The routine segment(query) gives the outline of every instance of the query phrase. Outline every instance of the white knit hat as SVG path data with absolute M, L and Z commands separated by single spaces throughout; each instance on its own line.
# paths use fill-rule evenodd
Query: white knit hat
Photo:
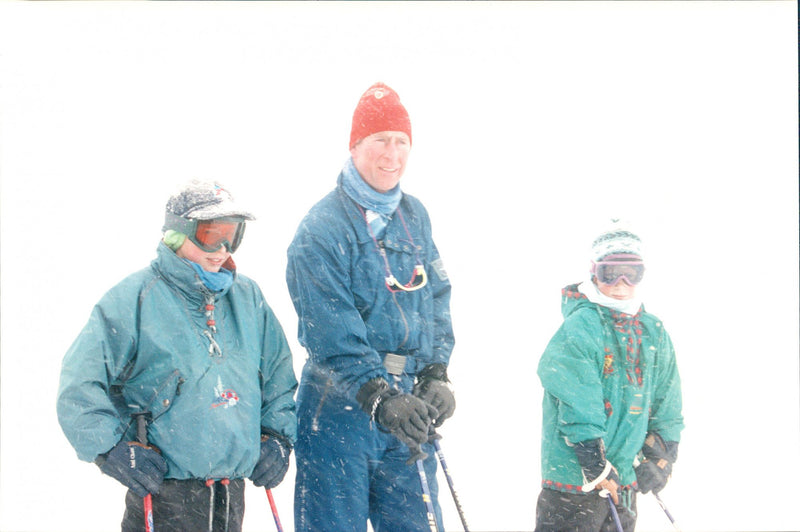
M 636 255 L 642 258 L 642 241 L 631 229 L 630 223 L 617 219 L 611 219 L 609 224 L 597 238 L 593 242 L 591 248 L 591 261 L 596 262 L 601 260 L 606 256 L 614 254 L 627 254 Z

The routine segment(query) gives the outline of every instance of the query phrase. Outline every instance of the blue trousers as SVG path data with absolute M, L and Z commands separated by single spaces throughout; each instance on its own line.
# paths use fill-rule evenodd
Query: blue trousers
M 408 448 L 396 438 L 381 430 L 358 405 L 339 392 L 334 384 L 325 377 L 305 368 L 298 392 L 298 439 L 295 447 L 297 470 L 295 489 L 295 531 L 300 532 L 366 532 L 368 519 L 375 532 L 430 531 L 417 465 L 406 463 L 410 456 Z M 426 443 L 422 448 L 428 455 L 423 464 L 438 522 L 442 522 L 438 501 L 437 466 L 433 446 Z M 405 375 L 399 386 L 407 392 L 413 383 L 412 378 Z

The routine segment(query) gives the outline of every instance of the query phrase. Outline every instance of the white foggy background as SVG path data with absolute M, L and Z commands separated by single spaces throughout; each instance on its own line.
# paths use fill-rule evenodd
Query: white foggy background
M 560 288 L 585 276 L 588 247 L 603 219 L 620 215 L 635 222 L 648 247 L 648 272 L 641 288 L 647 309 L 662 318 L 675 343 L 682 376 L 686 427 L 674 476 L 662 497 L 685 531 L 800 530 L 795 482 L 800 475 L 798 371 L 798 248 L 797 23 L 795 2 L 295 3 L 9 3 L 0 4 L 0 159 L 2 231 L 2 374 L 0 472 L 0 531 L 118 531 L 125 489 L 92 465 L 78 461 L 56 421 L 55 402 L 61 359 L 104 291 L 154 258 L 167 197 L 177 185 L 193 177 L 220 179 L 258 214 L 236 256 L 240 272 L 258 281 L 292 344 L 298 378 L 305 354 L 296 341 L 296 318 L 284 280 L 286 251 L 297 225 L 311 205 L 332 189 L 347 152 L 351 115 L 361 93 L 376 80 L 396 88 L 411 115 L 414 144 L 402 188 L 425 202 L 453 285 L 452 312 L 457 341 L 449 369 L 459 402 L 456 414 L 442 429 L 444 451 L 472 531 L 532 531 L 539 484 L 540 411 L 542 392 L 535 370 L 541 352 L 560 323 Z M 245 531 L 275 530 L 264 492 L 248 484 Z M 651 494 L 639 498 L 639 531 L 673 530 Z M 274 492 L 285 531 L 293 528 L 294 461 L 285 481 Z M 441 471 L 440 498 L 448 531 L 462 529 Z

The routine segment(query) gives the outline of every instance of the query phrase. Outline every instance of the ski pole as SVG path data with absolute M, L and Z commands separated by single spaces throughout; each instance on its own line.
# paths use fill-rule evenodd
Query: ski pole
M 419 475 L 423 496 L 423 501 L 426 507 L 428 522 L 431 532 L 439 532 L 440 529 L 436 518 L 429 487 L 423 465 L 423 460 L 427 458 L 427 454 L 423 452 L 419 446 L 409 449 L 412 455 L 406 463 L 410 464 L 414 461 Z
M 457 495 L 453 481 L 451 476 L 439 441 L 442 437 L 433 430 L 431 438 L 435 448 L 436 454 L 438 457 L 445 475 L 455 504 L 465 532 L 469 532 L 469 530 L 465 516 Z
M 609 494 L 606 498 L 607 498 L 611 514 L 615 523 L 618 532 L 623 532 L 623 528 L 614 502 Z
M 136 421 L 137 425 L 137 439 L 139 443 L 145 446 L 148 446 L 147 429 L 147 423 L 150 413 L 146 411 L 133 413 L 132 416 Z M 145 528 L 146 532 L 154 532 L 152 501 L 152 495 L 148 493 L 143 499 L 144 512 Z
M 677 523 L 660 497 L 658 493 L 652 492 L 664 512 L 671 522 L 673 526 L 677 532 L 681 532 L 681 528 L 679 527 Z
M 271 509 L 276 526 L 278 532 L 283 532 L 282 526 L 279 517 L 277 509 L 271 490 L 267 488 L 265 488 L 266 493 L 268 498 Z

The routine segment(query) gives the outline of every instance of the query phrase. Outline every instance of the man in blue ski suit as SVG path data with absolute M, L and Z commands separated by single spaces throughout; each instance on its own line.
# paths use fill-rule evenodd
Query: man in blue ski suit
M 60 424 L 81 460 L 96 462 L 102 471 L 128 487 L 122 531 L 144 531 L 143 497 L 152 493 L 153 522 L 157 532 L 210 530 L 241 531 L 244 508 L 244 478 L 251 478 L 256 485 L 272 488 L 282 480 L 289 466 L 289 455 L 297 433 L 294 396 L 297 385 L 289 349 L 282 328 L 255 282 L 237 272 L 231 256 L 241 241 L 246 221 L 254 218 L 235 204 L 227 190 L 217 183 L 191 182 L 167 202 L 164 237 L 150 266 L 129 276 L 109 291 L 94 308 L 88 322 L 63 359 L 57 408 Z M 132 415 L 147 412 L 149 446 L 137 442 L 137 424 Z
M 451 286 L 433 241 L 428 213 L 417 199 L 401 192 L 399 184 L 412 143 L 409 117 L 394 90 L 378 82 L 363 94 L 354 113 L 350 144 L 351 154 L 338 178 L 337 187 L 313 207 L 301 223 L 288 251 L 287 283 L 299 318 L 299 341 L 309 351 L 298 393 L 298 425 L 295 524 L 297 531 L 365 531 L 368 519 L 375 531 L 430 530 L 419 474 L 413 463 L 421 447 L 427 455 L 423 462 L 437 516 L 441 522 L 437 499 L 436 462 L 428 437 L 434 423 L 437 427 L 454 412 L 455 403 L 446 372 L 454 342 L 449 309 Z

